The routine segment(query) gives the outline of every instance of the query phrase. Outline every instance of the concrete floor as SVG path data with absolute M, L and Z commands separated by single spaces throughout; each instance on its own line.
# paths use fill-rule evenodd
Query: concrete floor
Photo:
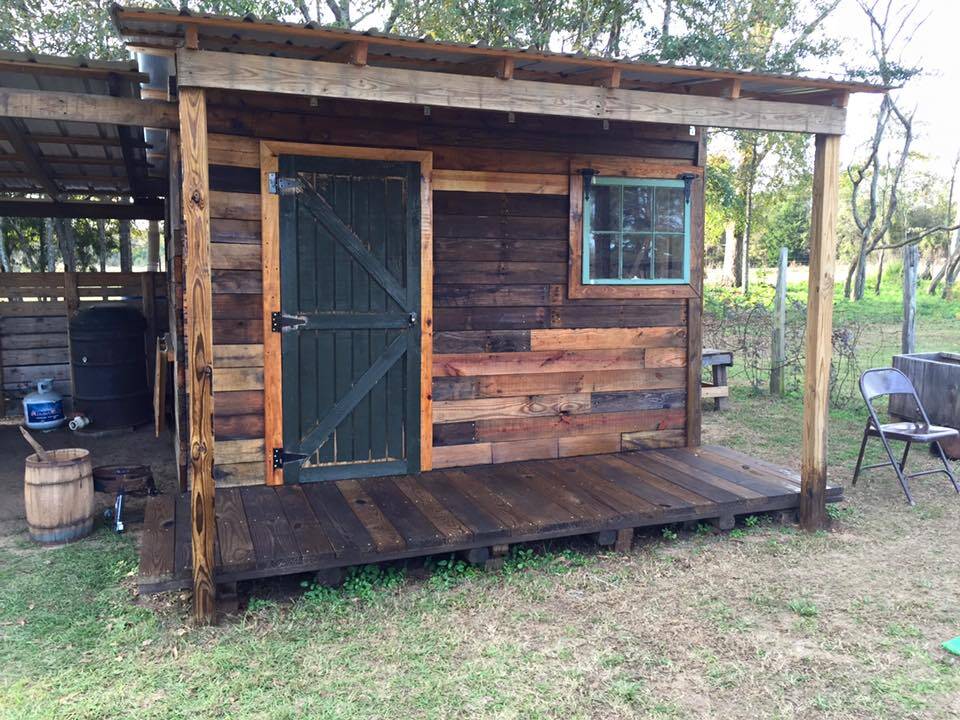
M 145 426 L 134 432 L 128 432 L 116 436 L 100 438 L 73 433 L 65 427 L 48 432 L 34 431 L 34 437 L 47 449 L 78 447 L 89 449 L 94 466 L 112 464 L 141 464 L 150 466 L 158 489 L 162 492 L 175 491 L 177 484 L 172 440 L 169 434 L 163 432 L 160 438 L 154 438 L 153 426 Z M 24 460 L 32 451 L 22 437 L 16 424 L 0 425 L 0 535 L 26 533 L 23 493 L 23 480 Z M 142 517 L 143 502 L 132 498 L 124 512 L 124 519 L 129 524 L 136 525 Z M 105 508 L 112 504 L 112 497 L 97 495 L 98 508 Z

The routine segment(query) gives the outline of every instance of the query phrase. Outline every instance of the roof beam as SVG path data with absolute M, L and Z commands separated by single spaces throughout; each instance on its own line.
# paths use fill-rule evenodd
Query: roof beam
M 36 75 L 67 77 L 76 77 L 106 80 L 112 78 L 117 78 L 130 83 L 140 83 L 149 81 L 149 75 L 132 68 L 114 68 L 78 66 L 40 60 L 20 60 L 0 59 L 0 71 Z
M 348 65 L 286 58 L 181 50 L 177 54 L 179 84 L 183 87 L 201 87 L 375 101 L 510 112 L 743 129 L 843 134 L 846 110 L 834 107 L 742 99 L 734 104 L 723 98 L 513 80 L 509 84 L 493 78 L 376 67 L 359 68 Z
M 42 161 L 39 155 L 27 140 L 25 134 L 21 129 L 18 122 L 8 117 L 0 117 L 0 128 L 18 156 L 18 160 L 25 166 L 29 175 L 51 198 L 56 199 L 61 192 L 50 171 Z
M 0 217 L 40 217 L 63 218 L 164 220 L 164 204 L 162 200 L 140 200 L 134 203 L 86 202 L 76 201 L 64 202 L 18 199 L 0 199 Z
M 178 121 L 177 104 L 169 102 L 112 97 L 104 95 L 16 89 L 7 87 L 0 87 L 0 117 L 12 117 L 106 124 L 129 125 L 158 128 L 176 128 Z

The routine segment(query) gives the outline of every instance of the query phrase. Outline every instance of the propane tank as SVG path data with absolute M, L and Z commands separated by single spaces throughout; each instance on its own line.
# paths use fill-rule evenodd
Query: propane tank
M 64 422 L 64 416 L 61 395 L 52 389 L 53 385 L 53 379 L 42 379 L 37 381 L 37 390 L 23 397 L 23 407 L 26 426 L 31 429 L 47 430 L 58 427 Z

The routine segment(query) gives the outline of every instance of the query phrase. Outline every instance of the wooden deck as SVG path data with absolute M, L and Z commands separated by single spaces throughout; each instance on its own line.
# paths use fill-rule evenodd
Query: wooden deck
M 431 471 L 418 475 L 374 478 L 273 487 L 261 486 L 219 489 L 216 495 L 217 542 L 215 575 L 217 582 L 230 582 L 506 544 L 703 519 L 733 520 L 734 516 L 799 507 L 799 474 L 726 448 L 704 447 L 697 449 L 668 449 Z M 156 496 L 148 502 L 141 548 L 140 587 L 145 593 L 191 586 L 191 564 L 189 494 Z M 828 487 L 828 502 L 842 499 L 841 487 Z

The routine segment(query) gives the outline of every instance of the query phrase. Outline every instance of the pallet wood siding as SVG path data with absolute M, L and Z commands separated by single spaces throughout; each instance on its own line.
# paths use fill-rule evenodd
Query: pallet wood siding
M 434 468 L 619 451 L 626 448 L 682 446 L 686 441 L 688 314 L 686 300 L 568 299 L 568 197 L 564 191 L 573 162 L 631 157 L 668 166 L 701 164 L 700 135 L 675 126 L 614 122 L 604 131 L 591 120 L 517 115 L 511 123 L 506 114 L 434 108 L 428 118 L 416 107 L 209 90 L 208 105 L 215 369 L 214 392 L 215 476 L 218 486 L 257 484 L 265 482 L 263 428 L 259 143 L 260 139 L 329 144 L 429 150 L 447 189 L 434 192 Z M 517 179 L 503 186 L 510 192 L 484 192 L 512 173 Z
M 145 273 L 95 272 L 79 272 L 71 274 L 76 284 L 75 289 L 63 272 L 0 273 L 0 373 L 4 402 L 0 404 L 10 416 L 20 414 L 19 400 L 34 389 L 37 379 L 53 378 L 54 389 L 62 395 L 68 412 L 72 402 L 71 372 L 68 342 L 68 306 L 76 302 L 77 311 L 96 305 L 131 305 L 142 311 L 152 309 L 152 322 L 148 322 L 161 335 L 167 328 L 167 291 L 163 273 L 150 273 L 145 283 Z M 154 294 L 153 301 L 143 302 L 143 290 L 152 287 Z M 153 357 L 153 345 L 148 341 L 148 357 Z
M 686 410 L 686 302 L 682 300 L 570 300 L 567 293 L 568 196 L 555 194 L 435 192 L 434 468 L 618 452 L 629 438 L 629 448 L 684 445 Z

